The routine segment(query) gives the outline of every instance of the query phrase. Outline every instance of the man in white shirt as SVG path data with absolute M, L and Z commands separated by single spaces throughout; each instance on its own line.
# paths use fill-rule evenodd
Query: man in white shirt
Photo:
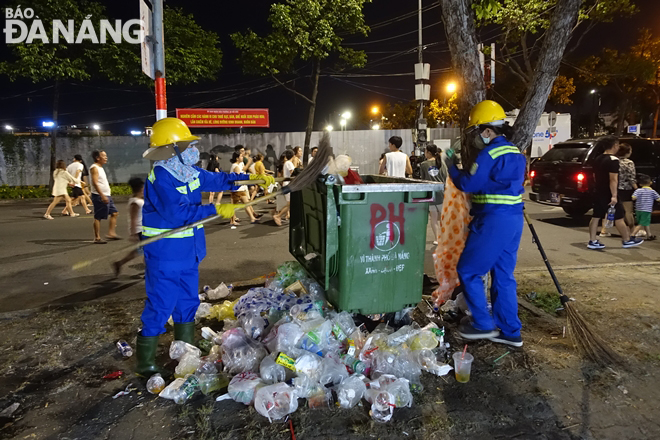
M 400 151 L 402 143 L 402 138 L 398 136 L 394 136 L 389 139 L 389 145 L 390 152 L 385 155 L 385 160 L 381 162 L 379 173 L 384 174 L 387 170 L 387 175 L 393 177 L 400 177 L 404 178 L 408 175 L 412 175 L 413 172 L 409 157 L 404 153 Z
M 112 240 L 117 240 L 121 238 L 116 235 L 116 227 L 118 212 L 112 199 L 110 187 L 103 165 L 107 163 L 107 154 L 103 151 L 93 151 L 92 156 L 95 163 L 89 168 L 91 183 L 92 199 L 94 207 L 94 224 L 95 244 L 105 244 L 106 242 L 100 238 L 100 221 L 109 218 L 109 228 L 106 238 Z
M 84 167 L 82 163 L 82 156 L 78 154 L 74 156 L 74 160 L 67 168 L 67 172 L 73 176 L 78 182 L 72 189 L 72 207 L 78 205 L 79 203 L 82 204 L 85 210 L 86 214 L 90 214 L 92 211 L 88 207 L 85 199 L 85 195 L 83 191 L 81 182 L 82 178 L 82 174 Z

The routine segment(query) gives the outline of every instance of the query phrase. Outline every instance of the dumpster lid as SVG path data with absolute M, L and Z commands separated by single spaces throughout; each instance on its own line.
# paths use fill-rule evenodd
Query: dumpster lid
M 436 192 L 444 190 L 444 184 L 438 182 L 404 178 L 396 178 L 385 176 L 366 175 L 361 177 L 368 183 L 363 184 L 349 185 L 341 185 L 341 193 L 372 193 L 395 192 L 412 192 L 431 191 Z

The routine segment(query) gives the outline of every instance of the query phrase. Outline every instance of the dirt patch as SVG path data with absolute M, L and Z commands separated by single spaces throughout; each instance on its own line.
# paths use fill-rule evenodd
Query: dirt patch
M 580 311 L 609 343 L 629 359 L 627 366 L 599 369 L 580 360 L 565 329 L 566 317 L 541 311 L 533 306 L 522 308 L 524 349 L 513 349 L 483 341 L 469 345 L 475 357 L 471 382 L 459 385 L 452 376 L 436 377 L 426 373 L 422 376 L 423 392 L 416 394 L 413 408 L 397 409 L 390 424 L 373 423 L 366 402 L 350 410 L 334 408 L 312 409 L 302 406 L 290 418 L 297 439 L 356 438 L 394 439 L 512 439 L 643 439 L 660 438 L 660 395 L 657 384 L 660 379 L 660 312 L 657 301 L 660 284 L 656 266 L 562 270 L 557 273 L 568 296 L 575 297 Z M 251 408 L 231 401 L 215 402 L 214 398 L 198 395 L 183 407 L 146 393 L 143 381 L 133 376 L 134 359 L 124 360 L 118 355 L 114 344 L 120 337 L 133 343 L 143 301 L 109 302 L 98 301 L 70 307 L 1 315 L 3 334 L 0 351 L 0 411 L 16 402 L 21 405 L 11 418 L 0 419 L 0 438 L 54 439 L 75 438 L 81 439 L 178 438 L 203 439 L 291 439 L 290 423 L 270 423 Z M 550 295 L 554 288 L 548 275 L 537 270 L 518 274 L 520 300 L 532 291 Z M 167 350 L 172 332 L 161 339 L 161 362 L 167 362 Z M 121 379 L 110 381 L 101 378 L 106 374 L 121 369 L 127 374 Z M 449 341 L 457 350 L 463 345 L 452 337 L 453 324 L 448 324 Z M 130 384 L 136 389 L 126 396 L 111 398 Z

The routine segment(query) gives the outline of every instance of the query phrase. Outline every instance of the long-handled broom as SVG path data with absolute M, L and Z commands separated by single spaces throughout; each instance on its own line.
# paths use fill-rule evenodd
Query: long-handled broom
M 617 364 L 621 364 L 623 360 L 620 355 L 613 350 L 596 332 L 593 328 L 578 311 L 576 305 L 565 295 L 553 270 L 533 225 L 525 211 L 524 216 L 536 245 L 541 255 L 558 292 L 561 303 L 567 312 L 569 332 L 580 353 L 595 362 L 602 365 Z
M 328 164 L 328 160 L 331 154 L 330 142 L 328 133 L 325 133 L 320 142 L 317 153 L 312 163 L 305 167 L 299 175 L 291 180 L 290 184 L 279 190 L 249 202 L 243 205 L 242 209 L 252 206 L 265 200 L 270 199 L 282 194 L 287 194 L 291 192 L 298 191 L 312 184 L 321 175 Z M 100 261 L 107 260 L 111 257 L 120 254 L 124 254 L 140 248 L 159 240 L 191 228 L 219 219 L 221 215 L 214 215 L 190 224 L 177 228 L 168 231 L 141 241 L 137 243 L 95 259 L 82 261 L 73 265 L 72 270 L 79 270 L 89 266 Z M 249 183 L 254 184 L 263 182 L 254 180 Z M 237 183 L 248 183 L 247 181 L 236 182 Z

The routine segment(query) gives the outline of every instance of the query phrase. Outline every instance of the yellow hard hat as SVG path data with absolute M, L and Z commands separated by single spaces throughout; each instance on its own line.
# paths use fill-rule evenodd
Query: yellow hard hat
M 158 121 L 153 125 L 149 148 L 143 153 L 143 157 L 152 160 L 164 160 L 173 157 L 176 153 L 174 146 L 176 145 L 181 153 L 192 143 L 190 142 L 201 139 L 197 136 L 192 135 L 188 127 L 185 122 L 177 118 L 165 118 Z
M 497 102 L 490 100 L 484 100 L 475 105 L 470 112 L 469 120 L 467 129 L 480 125 L 488 124 L 493 125 L 503 125 L 506 115 L 502 107 Z

